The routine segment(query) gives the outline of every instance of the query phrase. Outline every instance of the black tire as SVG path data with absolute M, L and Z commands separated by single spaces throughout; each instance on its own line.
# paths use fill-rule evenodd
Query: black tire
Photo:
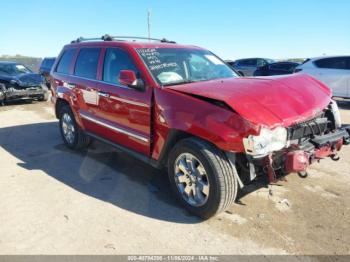
M 86 148 L 89 144 L 90 143 L 90 139 L 83 131 L 76 122 L 74 116 L 74 115 L 71 109 L 67 104 L 60 109 L 59 118 L 59 123 L 60 131 L 62 138 L 64 142 L 69 148 L 74 150 L 78 150 Z M 71 142 L 65 137 L 63 129 L 63 118 L 65 114 L 68 114 L 72 121 L 72 123 L 74 127 L 73 137 L 74 137 Z
M 235 200 L 237 195 L 238 183 L 234 174 L 234 170 L 223 151 L 220 150 L 211 144 L 196 138 L 187 138 L 177 143 L 170 153 L 168 160 L 168 173 L 171 186 L 177 197 L 184 207 L 192 213 L 202 218 L 207 219 L 227 209 Z M 210 184 L 208 197 L 205 203 L 200 206 L 195 206 L 188 203 L 184 198 L 177 185 L 175 175 L 175 166 L 177 158 L 184 153 L 189 153 L 196 157 L 200 161 L 204 168 Z

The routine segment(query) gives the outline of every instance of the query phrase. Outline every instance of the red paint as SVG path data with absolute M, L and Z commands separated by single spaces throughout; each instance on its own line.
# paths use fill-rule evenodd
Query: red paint
M 287 173 L 296 172 L 300 172 L 305 171 L 310 164 L 310 156 L 309 154 L 305 152 L 300 150 L 295 150 L 297 151 L 293 151 L 289 152 L 286 154 L 285 167 Z
M 335 155 L 336 151 L 339 151 L 341 148 L 343 144 L 343 139 L 341 139 L 338 141 L 333 145 L 326 145 L 318 149 L 316 149 L 314 154 L 316 159 L 322 159 L 328 157 L 332 155 Z
M 306 75 L 291 75 L 293 76 L 262 78 L 237 78 L 208 81 L 204 83 L 196 83 L 176 86 L 168 88 L 182 92 L 213 98 L 222 101 L 224 101 L 242 116 L 253 123 L 270 127 L 281 125 L 288 126 L 296 122 L 300 122 L 313 116 L 324 109 L 330 102 L 330 92 L 321 83 L 313 81 L 312 78 Z

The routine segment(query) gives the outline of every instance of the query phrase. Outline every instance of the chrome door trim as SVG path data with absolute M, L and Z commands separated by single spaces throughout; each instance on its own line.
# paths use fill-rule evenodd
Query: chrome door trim
M 146 107 L 148 108 L 149 106 L 147 104 L 139 102 L 129 100 L 125 99 L 115 96 L 112 95 L 108 98 L 115 100 L 119 100 L 117 101 L 123 102 L 125 103 L 134 105 L 142 107 Z
M 116 132 L 124 134 L 129 136 L 147 143 L 149 142 L 149 139 L 147 137 L 140 135 L 134 133 L 126 130 L 122 128 L 111 125 L 102 120 L 97 119 L 94 117 L 92 117 L 92 116 L 80 111 L 79 113 L 81 117 L 96 124 L 97 124 L 112 130 Z

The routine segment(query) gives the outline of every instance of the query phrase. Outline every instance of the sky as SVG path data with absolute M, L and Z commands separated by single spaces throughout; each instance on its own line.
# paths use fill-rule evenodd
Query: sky
M 166 38 L 180 43 L 200 46 L 210 50 L 224 59 L 234 59 L 248 57 L 262 57 L 278 59 L 291 58 L 304 58 L 325 55 L 350 55 L 350 1 L 346 0 L 206 0 L 147 1 L 127 0 L 64 0 L 50 1 L 46 0 L 8 1 L 0 0 L 1 13 L 0 18 L 0 55 L 13 55 L 18 54 L 38 57 L 57 56 L 63 46 L 79 36 L 90 37 L 99 37 L 105 34 L 118 35 L 147 36 L 147 11 L 151 9 L 151 36 L 157 38 Z

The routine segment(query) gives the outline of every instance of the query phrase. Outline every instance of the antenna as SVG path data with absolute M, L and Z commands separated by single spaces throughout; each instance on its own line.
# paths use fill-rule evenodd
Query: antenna
M 152 10 L 148 9 L 147 24 L 148 22 L 148 38 L 150 42 L 151 39 L 151 21 L 150 23 L 151 15 L 151 11 Z

